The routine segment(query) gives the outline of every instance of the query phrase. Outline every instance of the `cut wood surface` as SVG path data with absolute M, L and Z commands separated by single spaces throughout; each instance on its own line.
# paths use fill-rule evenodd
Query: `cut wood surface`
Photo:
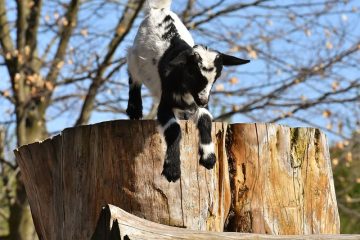
M 37 232 L 42 239 L 89 239 L 94 231 L 101 207 L 109 203 L 117 206 L 130 213 L 153 222 L 195 230 L 224 231 L 232 231 L 275 234 L 332 234 L 339 233 L 339 220 L 334 189 L 329 155 L 325 135 L 318 130 L 305 128 L 295 129 L 273 124 L 239 124 L 213 123 L 213 135 L 218 160 L 215 168 L 210 171 L 199 165 L 198 148 L 198 134 L 195 125 L 190 122 L 182 121 L 181 164 L 182 175 L 180 180 L 175 183 L 168 183 L 161 173 L 163 164 L 165 144 L 157 129 L 157 121 L 133 121 L 119 120 L 63 130 L 61 134 L 45 141 L 20 147 L 15 152 L 24 181 Z
M 191 240 L 198 239 L 211 240 L 234 239 L 250 239 L 248 240 L 257 239 L 291 239 L 298 240 L 302 239 L 333 240 L 340 240 L 345 239 L 358 240 L 360 239 L 360 235 L 324 235 L 326 234 L 318 235 L 289 235 L 285 236 L 260 234 L 238 233 L 231 232 L 224 233 L 197 231 L 173 227 L 155 223 L 132 215 L 115 206 L 109 205 L 102 209 L 97 226 L 96 230 L 91 240 L 118 240 L 122 239 L 141 240 L 185 239 Z

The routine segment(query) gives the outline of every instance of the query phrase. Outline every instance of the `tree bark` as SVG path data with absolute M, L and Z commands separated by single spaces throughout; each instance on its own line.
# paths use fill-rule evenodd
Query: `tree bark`
M 181 154 L 181 179 L 175 183 L 168 183 L 161 173 L 163 164 L 165 143 L 158 131 L 156 121 L 114 121 L 68 129 L 59 135 L 45 141 L 23 146 L 15 151 L 16 158 L 20 166 L 28 196 L 37 232 L 41 239 L 88 239 L 92 236 L 101 207 L 108 203 L 113 204 L 132 214 L 154 222 L 193 230 L 230 231 L 275 234 L 330 234 L 339 233 L 339 220 L 328 150 L 325 137 L 320 131 L 313 129 L 293 129 L 273 124 L 239 124 L 213 123 L 212 135 L 218 160 L 215 168 L 210 171 L 199 165 L 198 148 L 198 133 L 195 125 L 185 121 L 181 122 L 182 131 Z

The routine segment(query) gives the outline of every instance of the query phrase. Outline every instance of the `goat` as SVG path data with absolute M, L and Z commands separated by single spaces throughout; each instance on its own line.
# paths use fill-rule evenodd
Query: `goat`
M 142 110 L 141 85 L 145 84 L 158 104 L 157 118 L 166 141 L 167 149 L 162 173 L 169 182 L 178 180 L 181 174 L 180 165 L 180 150 L 181 130 L 177 119 L 190 119 L 194 121 L 199 131 L 200 142 L 199 146 L 200 164 L 208 169 L 212 169 L 217 161 L 214 151 L 214 145 L 211 138 L 212 116 L 206 108 L 208 103 L 211 89 L 214 83 L 220 76 L 223 66 L 231 66 L 244 64 L 250 61 L 221 53 L 201 45 L 195 45 L 192 36 L 176 14 L 170 10 L 171 0 L 147 0 L 148 11 L 147 15 L 140 25 L 132 47 L 128 50 L 129 94 L 127 113 L 130 119 L 139 119 L 143 117 Z

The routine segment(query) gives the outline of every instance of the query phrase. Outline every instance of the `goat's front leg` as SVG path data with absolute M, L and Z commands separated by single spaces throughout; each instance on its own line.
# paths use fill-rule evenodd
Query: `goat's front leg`
M 170 182 L 174 182 L 179 179 L 181 174 L 180 163 L 180 150 L 181 130 L 180 126 L 177 121 L 171 108 L 160 102 L 158 110 L 158 120 L 161 126 L 162 131 L 164 135 L 167 147 L 165 159 L 162 173 L 166 178 Z
M 143 117 L 142 112 L 143 107 L 142 106 L 141 87 L 141 84 L 134 82 L 131 76 L 129 78 L 129 93 L 128 106 L 126 112 L 130 119 L 134 119 L 137 120 L 142 118 Z
M 212 123 L 212 116 L 207 109 L 203 108 L 199 108 L 196 113 L 195 120 L 195 124 L 197 124 L 197 127 L 199 131 L 200 145 L 199 143 L 200 164 L 204 166 L 204 167 L 208 169 L 212 169 L 214 166 L 216 162 L 216 158 L 214 150 L 214 145 L 212 141 L 211 135 Z

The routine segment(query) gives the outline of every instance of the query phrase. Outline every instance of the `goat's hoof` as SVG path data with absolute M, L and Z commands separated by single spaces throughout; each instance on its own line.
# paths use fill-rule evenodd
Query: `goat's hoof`
M 205 167 L 205 168 L 209 170 L 213 168 L 216 162 L 216 157 L 214 153 L 212 153 L 208 155 L 207 158 L 203 158 L 203 156 L 201 156 L 200 161 L 199 161 L 201 165 Z
M 169 182 L 175 182 L 179 179 L 181 174 L 180 163 L 177 164 L 165 161 L 163 169 L 162 174 L 168 181 Z
M 136 107 L 135 105 L 129 104 L 127 109 L 126 112 L 130 119 L 133 120 L 138 120 L 142 118 L 143 116 L 142 112 L 142 108 Z

